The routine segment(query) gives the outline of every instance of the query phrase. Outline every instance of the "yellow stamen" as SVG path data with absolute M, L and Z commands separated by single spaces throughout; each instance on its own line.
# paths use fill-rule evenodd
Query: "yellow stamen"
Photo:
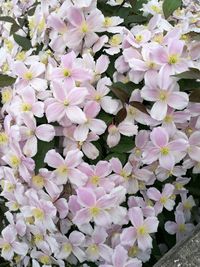
M 162 147 L 160 151 L 163 156 L 167 156 L 169 153 L 169 148 L 167 147 Z
M 142 225 L 144 226 L 140 226 L 137 230 L 137 234 L 143 236 L 147 234 L 148 232 L 146 226 Z
M 171 65 L 175 64 L 179 62 L 179 55 L 173 54 L 175 55 L 170 55 L 168 59 L 168 63 Z
M 35 219 L 39 220 L 43 220 L 44 218 L 44 212 L 39 208 L 34 208 L 32 213 L 35 218 Z
M 164 205 L 165 205 L 168 199 L 166 196 L 164 196 L 160 198 L 160 203 Z
M 5 90 L 3 90 L 1 94 L 2 94 L 2 103 L 4 104 L 10 101 L 12 97 L 12 93 L 11 90 L 7 89 Z
M 81 30 L 83 33 L 87 33 L 89 30 L 87 23 L 84 21 L 81 26 Z
M 138 253 L 139 250 L 137 246 L 133 246 L 129 248 L 128 252 L 128 256 L 132 258 L 136 257 Z
M 112 24 L 112 18 L 110 17 L 105 17 L 103 25 L 106 27 L 110 27 Z
M 68 170 L 67 166 L 63 165 L 62 165 L 58 167 L 57 170 L 60 175 L 67 175 L 68 174 Z
M 40 257 L 39 260 L 41 263 L 46 265 L 51 264 L 51 261 L 49 256 L 48 255 L 44 255 Z
M 185 224 L 179 224 L 178 227 L 179 232 L 185 232 L 186 230 L 186 228 Z
M 65 243 L 63 246 L 63 248 L 64 252 L 69 253 L 71 253 L 72 249 L 72 245 L 69 243 Z
M 20 158 L 19 158 L 16 156 L 12 156 L 10 159 L 12 167 L 16 168 L 20 165 L 21 161 Z
M 95 175 L 93 176 L 92 176 L 90 180 L 93 185 L 98 185 L 100 178 L 99 176 Z
M 90 207 L 90 212 L 93 217 L 95 217 L 99 214 L 100 210 L 101 209 L 95 206 L 91 208 Z
M 31 111 L 32 107 L 29 103 L 23 103 L 22 106 L 22 111 L 25 112 Z
M 32 178 L 32 183 L 38 188 L 42 189 L 44 185 L 44 180 L 42 176 L 38 175 L 34 176 Z
M 9 139 L 7 134 L 5 132 L 1 132 L 0 135 L 0 145 L 3 145 L 7 143 Z
M 70 70 L 66 69 L 64 69 L 63 72 L 64 77 L 70 77 L 71 75 L 71 74 Z
M 29 71 L 24 74 L 24 79 L 28 80 L 32 80 L 33 78 L 33 74 Z

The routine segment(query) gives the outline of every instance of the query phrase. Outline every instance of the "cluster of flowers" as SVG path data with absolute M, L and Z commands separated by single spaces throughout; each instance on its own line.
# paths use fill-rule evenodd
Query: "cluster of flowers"
M 129 28 L 123 26 L 123 19 L 118 16 L 106 17 L 97 7 L 97 1 L 93 0 L 37 1 L 37 6 L 33 0 L 25 1 L 12 0 L 0 2 L 4 16 L 9 16 L 19 21 L 23 16 L 27 17 L 28 24 L 24 24 L 14 35 L 9 34 L 13 23 L 9 21 L 0 22 L 0 65 L 1 73 L 16 79 L 13 85 L 1 87 L 2 106 L 1 111 L 2 124 L 0 134 L 0 169 L 1 197 L 5 200 L 6 212 L 0 245 L 2 257 L 18 266 L 65 266 L 66 262 L 72 264 L 81 264 L 86 267 L 92 262 L 101 267 L 140 267 L 151 258 L 152 242 L 155 238 L 159 223 L 159 215 L 166 210 L 174 214 L 174 221 L 165 220 L 162 227 L 171 235 L 176 235 L 177 241 L 184 237 L 194 227 L 191 209 L 196 203 L 185 186 L 190 182 L 191 178 L 187 177 L 188 169 L 192 173 L 200 173 L 200 104 L 189 102 L 189 95 L 181 91 L 177 74 L 183 73 L 191 68 L 200 69 L 200 43 L 190 38 L 190 32 L 198 33 L 200 28 L 199 5 L 194 2 L 184 0 L 182 9 L 177 10 L 167 21 L 163 16 L 162 1 L 152 0 L 142 6 L 143 16 L 152 16 L 147 25 L 133 25 Z M 119 81 L 125 85 L 131 82 L 136 86 L 126 103 L 114 96 L 111 85 Z M 116 156 L 120 153 L 106 159 L 107 155 L 124 139 L 135 139 L 135 144 L 126 155 L 126 163 Z M 18 35 L 30 38 L 32 47 L 25 51 L 15 37 Z M 39 146 L 50 147 L 41 160 Z M 114 58 L 115 71 L 112 77 L 107 73 Z M 125 111 L 125 116 L 119 123 L 115 122 L 121 109 Z M 111 0 L 107 4 L 112 6 L 119 5 L 124 2 Z M 145 107 L 145 111 L 133 105 L 133 102 Z M 51 147 L 52 140 L 60 140 L 55 147 Z M 104 157 L 101 157 L 100 145 L 104 146 Z M 165 251 L 165 244 L 158 243 L 160 249 Z M 111 117 L 111 121 L 104 120 L 105 113 Z M 33 14 L 27 13 L 30 9 L 34 10 Z M 125 4 L 124 8 L 129 8 L 129 4 Z

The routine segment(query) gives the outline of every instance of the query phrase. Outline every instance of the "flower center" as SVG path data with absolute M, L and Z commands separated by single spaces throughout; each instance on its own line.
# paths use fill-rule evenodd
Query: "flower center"
M 35 208 L 33 211 L 33 215 L 35 218 L 35 219 L 39 220 L 43 220 L 44 218 L 44 212 L 39 208 Z
M 138 235 L 144 236 L 145 235 L 148 233 L 147 230 L 147 228 L 143 225 L 144 226 L 140 226 L 137 230 Z
M 164 120 L 166 123 L 171 123 L 173 120 L 173 116 L 171 115 L 166 115 L 166 118 L 165 116 Z
M 155 13 L 160 13 L 161 10 L 160 7 L 156 6 L 157 5 L 152 5 L 151 7 L 152 11 L 157 12 Z
M 0 134 L 0 145 L 6 144 L 8 141 L 8 137 L 6 133 L 2 132 Z
M 186 230 L 186 228 L 185 224 L 179 224 L 178 227 L 179 232 L 185 232 Z
M 160 198 L 160 203 L 164 205 L 165 205 L 168 199 L 166 196 L 164 196 Z
M 10 160 L 11 161 L 11 165 L 15 168 L 19 166 L 21 161 L 20 158 L 19 158 L 16 156 L 12 156 Z
M 64 77 L 68 77 L 72 75 L 71 74 L 70 70 L 66 69 L 64 69 L 63 72 Z
M 87 33 L 89 29 L 87 23 L 84 21 L 81 26 L 81 30 L 83 33 Z
M 33 184 L 38 188 L 43 188 L 44 184 L 44 180 L 42 176 L 38 175 L 34 176 L 33 175 L 32 180 Z
M 121 35 L 119 34 L 115 34 L 117 35 L 113 35 L 109 40 L 110 45 L 113 46 L 119 46 L 117 45 L 121 44 L 122 38 L 121 40 Z
M 130 247 L 128 251 L 128 255 L 129 257 L 133 257 L 137 256 L 139 250 L 137 246 L 133 246 L 131 247 Z
M 10 90 L 6 90 L 2 91 L 2 103 L 4 104 L 10 101 L 12 97 L 12 94 Z
M 89 250 L 90 254 L 97 254 L 99 250 L 97 245 L 95 244 L 90 245 L 88 248 L 88 252 Z
M 68 170 L 67 166 L 63 165 L 64 166 L 59 166 L 57 170 L 60 175 L 67 175 L 68 171 Z
M 100 210 L 100 208 L 95 206 L 91 208 L 90 207 L 90 212 L 93 217 L 95 217 L 99 214 Z
M 112 18 L 108 17 L 105 17 L 103 25 L 106 27 L 108 27 L 112 25 Z
M 163 156 L 167 156 L 169 153 L 169 148 L 167 147 L 162 147 L 161 149 L 161 153 Z
M 9 252 L 7 251 L 11 250 L 11 245 L 9 243 L 5 243 L 7 244 L 4 244 L 2 248 L 4 250 L 2 251 Z
M 160 90 L 159 95 L 159 100 L 163 102 L 167 100 L 168 96 L 167 92 L 164 90 Z
M 135 39 L 138 43 L 142 41 L 143 40 L 143 36 L 141 34 L 137 34 L 135 37 Z
M 43 240 L 43 236 L 40 234 L 36 234 L 38 235 L 34 235 L 33 239 L 34 243 L 37 243 Z
M 49 256 L 48 255 L 44 255 L 40 257 L 39 260 L 42 264 L 47 264 L 45 265 L 50 264 L 51 264 L 51 261 Z
M 174 55 L 170 55 L 168 59 L 168 63 L 171 65 L 178 63 L 179 59 L 179 56 L 175 54 Z
M 29 71 L 24 74 L 24 79 L 27 80 L 32 80 L 33 78 L 33 74 Z
M 69 105 L 69 101 L 68 100 L 64 100 L 63 104 L 65 105 L 63 106 L 68 106 Z
M 69 243 L 65 243 L 63 246 L 63 248 L 64 252 L 69 253 L 71 253 L 72 249 L 72 245 Z
M 95 175 L 91 177 L 91 183 L 94 185 L 98 185 L 100 178 L 99 176 Z
M 32 106 L 28 103 L 23 103 L 22 106 L 22 110 L 23 112 L 27 112 L 31 110 Z

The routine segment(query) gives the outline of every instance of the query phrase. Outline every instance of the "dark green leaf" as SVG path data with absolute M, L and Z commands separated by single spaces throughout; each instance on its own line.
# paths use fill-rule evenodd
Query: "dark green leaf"
M 188 71 L 175 75 L 175 77 L 177 77 L 181 79 L 200 79 L 200 70 L 194 68 L 190 68 L 189 71 Z
M 36 174 L 38 173 L 39 169 L 45 167 L 46 164 L 44 163 L 44 159 L 47 152 L 51 149 L 55 148 L 55 139 L 49 142 L 45 142 L 40 140 L 38 140 L 38 151 L 35 157 L 33 158 L 35 162 L 35 170 Z
M 190 36 L 188 37 L 193 40 L 200 41 L 200 33 L 193 32 L 189 32 L 186 36 Z
M 124 120 L 126 118 L 127 114 L 126 108 L 122 108 L 115 116 L 115 120 L 116 124 L 118 124 Z
M 1 18 L 0 16 L 0 21 L 8 22 L 11 23 L 15 24 L 16 23 L 15 19 L 11 18 L 13 17 L 7 16 L 2 16 Z
M 124 153 L 129 151 L 134 148 L 134 142 L 132 138 L 128 137 L 122 136 L 120 141 L 118 145 L 112 148 L 110 148 L 110 150 L 111 152 Z
M 183 0 L 164 0 L 163 5 L 163 11 L 166 19 L 172 14 L 173 14 L 174 11 L 180 7 L 181 7 L 182 1 Z
M 115 96 L 123 102 L 127 103 L 130 97 L 132 92 L 135 88 L 133 83 L 126 83 L 119 82 L 115 83 L 111 86 L 109 87 L 112 92 L 113 92 Z
M 131 101 L 129 104 L 142 112 L 148 114 L 149 116 L 149 113 L 148 113 L 146 108 L 145 105 L 139 102 L 135 101 Z
M 180 85 L 180 90 L 183 91 L 191 91 L 191 90 L 200 88 L 200 82 L 195 81 L 197 80 L 186 79 L 182 79 L 178 81 L 179 87 Z
M 23 27 L 25 22 L 25 18 L 23 17 L 19 18 L 21 17 L 18 18 L 18 23 L 19 23 L 21 27 Z
M 30 40 L 25 37 L 21 36 L 17 34 L 13 34 L 14 39 L 17 44 L 21 46 L 24 50 L 29 50 L 32 46 Z
M 112 123 L 113 118 L 114 117 L 108 114 L 102 110 L 101 111 L 98 116 L 97 118 L 104 121 L 107 125 L 111 123 Z
M 131 15 L 126 18 L 125 19 L 125 25 L 127 25 L 131 23 L 140 23 L 138 24 L 143 23 L 147 21 L 147 17 L 145 17 L 141 15 Z
M 194 89 L 196 90 L 192 91 L 189 97 L 190 102 L 195 102 L 200 103 L 200 88 L 198 89 Z
M 16 78 L 11 77 L 7 75 L 0 74 L 0 87 L 10 86 L 11 85 L 15 82 Z
M 22 28 L 17 24 L 16 23 L 12 24 L 12 25 L 10 29 L 10 35 L 12 35 L 20 29 Z
M 122 153 L 124 154 L 120 153 L 111 153 L 104 159 L 106 160 L 110 160 L 112 158 L 118 158 L 121 162 L 123 166 L 126 162 L 126 154 Z
M 144 6 L 142 5 L 148 2 L 148 0 L 136 0 L 138 1 L 134 1 L 134 3 L 132 3 L 132 12 L 135 14 L 141 14 L 142 13 L 140 9 Z

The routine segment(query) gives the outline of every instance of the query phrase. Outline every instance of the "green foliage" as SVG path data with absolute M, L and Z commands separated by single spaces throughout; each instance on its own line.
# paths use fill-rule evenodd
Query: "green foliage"
M 35 166 L 35 173 L 37 174 L 40 168 L 41 168 L 45 167 L 46 163 L 45 165 L 44 160 L 46 154 L 50 149 L 54 149 L 55 147 L 55 139 L 49 142 L 45 142 L 40 140 L 38 140 L 38 151 L 36 155 L 33 159 L 34 159 L 36 165 Z
M 163 11 L 166 19 L 172 14 L 173 14 L 174 11 L 180 7 L 181 7 L 182 3 L 182 0 L 164 0 L 163 5 Z
M 121 137 L 120 141 L 118 145 L 112 148 L 110 148 L 110 151 L 112 152 L 121 153 L 119 154 L 127 152 L 134 148 L 134 142 L 132 138 L 125 136 L 121 136 Z
M 17 34 L 13 34 L 13 35 L 15 42 L 25 50 L 28 50 L 32 47 L 31 42 L 28 38 L 21 36 Z
M 127 159 L 126 154 L 122 153 L 111 153 L 109 154 L 108 155 L 105 159 L 106 160 L 110 160 L 112 158 L 118 158 L 121 162 L 123 166 L 126 162 L 126 157 Z
M 16 78 L 11 77 L 7 75 L 1 74 L 0 75 L 0 87 L 10 86 L 10 85 L 14 84 L 14 83 L 16 79 Z
M 194 68 L 190 68 L 188 71 L 175 75 L 175 77 L 177 77 L 181 79 L 193 79 L 197 80 L 195 79 L 200 79 L 200 70 Z

